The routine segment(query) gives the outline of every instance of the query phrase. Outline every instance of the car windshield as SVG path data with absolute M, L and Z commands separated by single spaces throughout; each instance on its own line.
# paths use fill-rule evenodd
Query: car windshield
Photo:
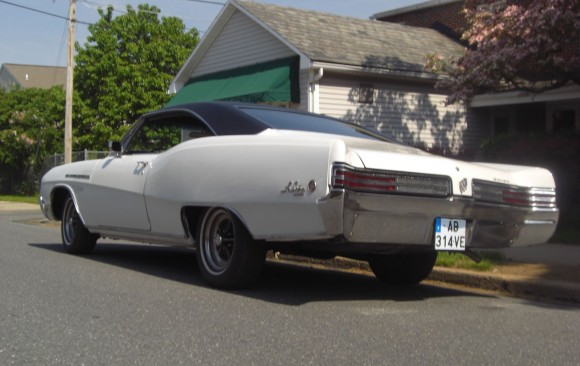
M 292 111 L 285 111 L 256 108 L 251 108 L 243 107 L 241 110 L 260 120 L 271 128 L 280 129 L 324 133 L 386 141 L 397 142 L 363 127 L 352 124 L 320 115 L 315 115 L 291 112 Z

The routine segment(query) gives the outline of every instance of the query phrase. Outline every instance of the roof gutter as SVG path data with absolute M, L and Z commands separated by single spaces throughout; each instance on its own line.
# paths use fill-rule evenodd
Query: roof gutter
M 313 61 L 311 64 L 311 69 L 324 69 L 338 73 L 360 75 L 362 74 L 367 75 L 379 75 L 398 79 L 413 80 L 420 80 L 428 82 L 434 82 L 443 78 L 441 75 L 430 73 L 405 70 L 396 70 L 384 68 L 351 65 L 347 65 Z

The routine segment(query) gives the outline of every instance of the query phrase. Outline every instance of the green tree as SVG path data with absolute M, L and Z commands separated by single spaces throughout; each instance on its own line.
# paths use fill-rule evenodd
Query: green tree
M 81 123 L 76 128 L 78 135 L 76 148 L 102 149 L 109 139 L 117 139 L 142 114 L 160 107 L 168 101 L 169 97 L 166 93 L 168 86 L 196 45 L 200 37 L 195 29 L 187 30 L 181 20 L 175 17 L 159 17 L 160 10 L 156 7 L 141 3 L 136 10 L 128 5 L 126 14 L 113 18 L 113 7 L 98 11 L 101 17 L 96 24 L 88 26 L 90 34 L 83 47 L 76 43 L 75 89 L 82 101 L 76 108 L 73 125 Z
M 580 37 L 580 2 L 576 0 L 515 0 L 502 3 L 495 0 L 471 0 L 466 2 L 464 13 L 469 26 L 462 36 L 469 46 L 461 58 L 446 60 L 437 55 L 429 55 L 427 67 L 434 71 L 447 73 L 449 77 L 441 80 L 436 86 L 448 89 L 451 93 L 447 99 L 447 103 L 468 103 L 477 94 L 510 90 L 519 90 L 538 94 L 548 90 L 555 89 L 570 83 L 580 84 L 580 55 L 577 51 Z
M 61 87 L 54 87 L 50 89 L 18 89 L 7 92 L 0 90 L 0 190 L 8 192 L 19 191 L 28 192 L 36 187 L 23 187 L 24 177 L 28 175 L 38 176 L 42 168 L 42 163 L 47 155 L 62 151 L 63 147 L 63 124 L 65 92 Z

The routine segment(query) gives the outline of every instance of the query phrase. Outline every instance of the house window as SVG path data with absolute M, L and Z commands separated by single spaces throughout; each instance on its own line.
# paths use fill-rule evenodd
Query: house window
M 358 102 L 364 104 L 372 104 L 374 101 L 374 86 L 371 84 L 360 84 L 359 87 L 359 91 Z
M 546 111 L 547 129 L 550 131 L 561 133 L 580 131 L 580 103 L 549 103 Z
M 499 135 L 510 134 L 512 129 L 511 124 L 511 120 L 509 115 L 505 114 L 497 114 L 499 115 L 494 115 L 493 120 L 493 133 L 495 136 Z
M 575 121 L 575 110 L 555 110 L 552 115 L 553 129 L 554 132 L 572 132 L 576 130 Z

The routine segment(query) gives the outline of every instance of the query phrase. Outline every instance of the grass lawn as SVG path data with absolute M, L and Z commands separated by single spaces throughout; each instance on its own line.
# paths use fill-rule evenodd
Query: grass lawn
M 35 196 L 12 195 L 0 195 L 0 201 L 17 202 L 28 203 L 37 204 L 38 202 L 38 196 L 34 195 Z
M 499 252 L 489 251 L 476 253 L 483 258 L 481 262 L 477 263 L 463 254 L 456 253 L 439 252 L 435 266 L 482 271 L 492 271 L 496 264 L 501 264 L 507 262 L 503 254 Z

